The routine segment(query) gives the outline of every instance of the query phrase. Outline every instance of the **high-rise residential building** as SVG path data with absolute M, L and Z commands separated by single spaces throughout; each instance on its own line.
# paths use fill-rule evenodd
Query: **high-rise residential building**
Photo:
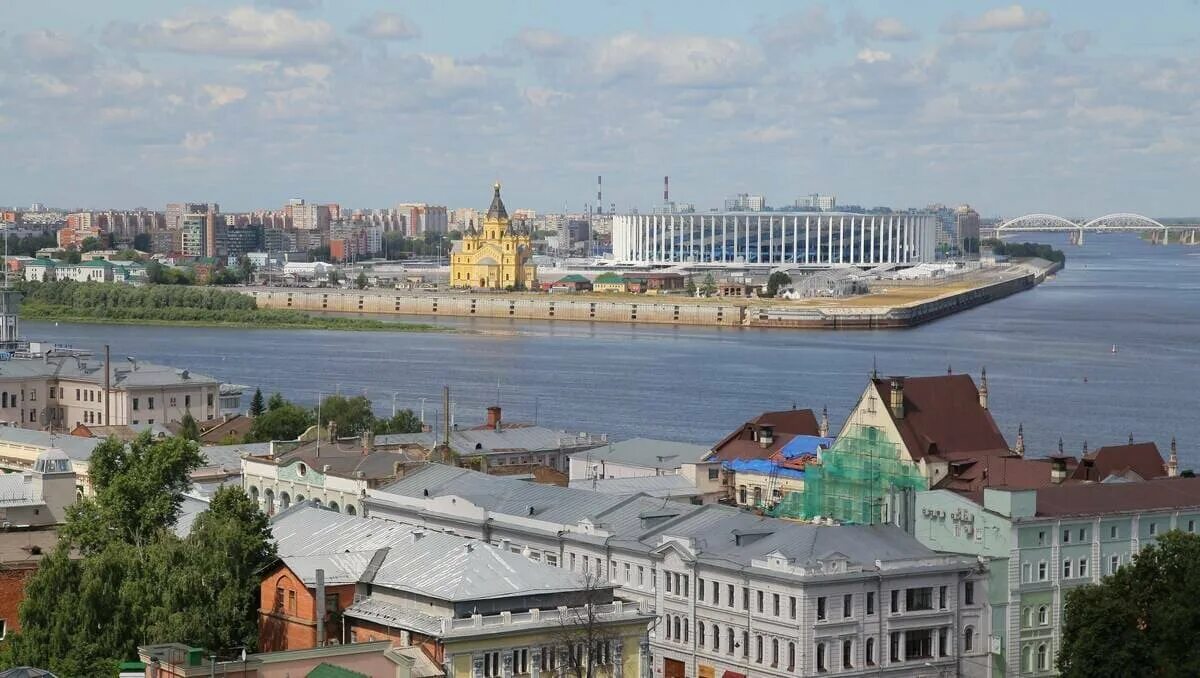
M 263 228 L 261 224 L 251 224 L 249 225 L 227 225 L 218 231 L 213 256 L 222 257 L 239 257 L 254 251 L 261 251 L 263 244 Z
M 740 193 L 725 199 L 725 211 L 748 211 L 755 212 L 762 211 L 765 205 L 765 201 L 764 196 L 744 193 Z
M 962 204 L 955 211 L 955 221 L 957 241 L 960 250 L 965 253 L 978 253 L 980 233 L 980 214 L 967 204 Z
M 330 222 L 330 211 L 328 206 L 301 202 L 302 203 L 289 205 L 291 209 L 292 228 L 299 230 L 328 230 Z
M 29 211 L 34 213 L 38 213 L 46 211 L 45 205 L 39 202 L 35 202 L 30 205 Z
M 78 212 L 67 215 L 65 225 L 57 232 L 58 247 L 81 249 L 84 241 L 89 238 L 99 238 L 103 233 L 97 215 L 91 212 Z
M 200 258 L 207 256 L 206 245 L 207 215 L 185 215 L 180 230 L 180 254 L 185 257 Z
M 219 213 L 219 205 L 215 203 L 183 202 L 177 203 L 168 203 L 164 214 L 165 218 L 164 228 L 169 230 L 181 228 L 184 216 L 188 214 L 196 214 Z
M 407 226 L 406 235 L 411 237 L 428 233 L 446 233 L 448 229 L 448 212 L 446 206 L 438 206 L 421 203 L 401 203 L 396 206 L 396 210 L 406 218 Z
M 817 209 L 824 211 L 831 211 L 836 208 L 836 196 L 814 193 L 798 198 L 795 202 L 795 206 L 800 208 Z

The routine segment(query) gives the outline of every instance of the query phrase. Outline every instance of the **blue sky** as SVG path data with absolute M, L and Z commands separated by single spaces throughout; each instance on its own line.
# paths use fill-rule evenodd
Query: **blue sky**
M 291 197 L 370 208 L 417 200 L 457 206 L 486 206 L 492 181 L 503 181 L 509 206 L 578 210 L 594 198 L 596 174 L 604 174 L 605 202 L 646 209 L 660 199 L 662 175 L 671 175 L 672 197 L 709 209 L 733 192 L 758 192 L 778 206 L 810 192 L 835 193 L 843 203 L 901 206 L 969 202 L 990 216 L 1042 210 L 1080 218 L 1121 210 L 1166 217 L 1200 214 L 1194 199 L 1200 141 L 1200 4 L 905 2 L 385 2 L 362 0 L 255 0 L 195 3 L 134 0 L 93 3 L 46 0 L 0 4 L 0 204 L 160 208 L 170 200 L 220 201 L 227 210 L 277 206 Z

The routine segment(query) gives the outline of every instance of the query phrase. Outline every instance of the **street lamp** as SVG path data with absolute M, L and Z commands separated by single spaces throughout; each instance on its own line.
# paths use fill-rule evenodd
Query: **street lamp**
M 428 398 L 422 397 L 418 400 L 420 400 L 420 421 L 423 427 L 425 423 L 425 403 Z

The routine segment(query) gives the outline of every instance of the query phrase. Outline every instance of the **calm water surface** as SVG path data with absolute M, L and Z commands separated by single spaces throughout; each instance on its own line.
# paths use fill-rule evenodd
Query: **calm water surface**
M 1039 237 L 1067 249 L 1069 267 L 1055 279 L 1031 291 L 911 330 L 823 332 L 438 318 L 434 321 L 478 332 L 451 334 L 177 328 L 25 323 L 24 334 L 96 349 L 109 342 L 114 353 L 171 364 L 312 403 L 320 392 L 367 393 L 382 413 L 390 408 L 394 393 L 397 406 L 419 410 L 423 397 L 429 422 L 440 405 L 441 384 L 450 384 L 459 423 L 477 424 L 499 393 L 506 420 L 531 420 L 565 430 L 603 432 L 619 437 L 643 436 L 711 443 L 754 414 L 769 409 L 828 406 L 836 427 L 863 389 L 874 359 L 881 374 L 935 374 L 988 369 L 992 410 L 1010 442 L 1022 421 L 1032 453 L 1050 453 L 1061 435 L 1069 452 L 1124 441 L 1129 435 L 1158 442 L 1164 453 L 1172 434 L 1178 438 L 1182 465 L 1200 467 L 1200 389 L 1200 248 L 1152 246 L 1129 234 L 1090 237 L 1083 248 L 1065 246 L 1065 238 Z

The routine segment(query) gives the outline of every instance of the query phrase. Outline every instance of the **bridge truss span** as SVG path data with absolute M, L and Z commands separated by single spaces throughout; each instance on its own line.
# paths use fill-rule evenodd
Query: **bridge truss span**
M 1023 215 L 1003 222 L 996 229 L 997 234 L 1024 232 L 1066 232 L 1091 233 L 1126 231 L 1166 231 L 1169 227 L 1154 219 L 1134 213 L 1112 213 L 1085 221 L 1081 220 L 1075 221 L 1054 215 L 1041 213 Z
M 1082 228 L 1088 230 L 1104 231 L 1123 230 L 1159 230 L 1168 228 L 1163 224 L 1146 216 L 1130 213 L 1114 213 L 1095 218 L 1083 224 Z

